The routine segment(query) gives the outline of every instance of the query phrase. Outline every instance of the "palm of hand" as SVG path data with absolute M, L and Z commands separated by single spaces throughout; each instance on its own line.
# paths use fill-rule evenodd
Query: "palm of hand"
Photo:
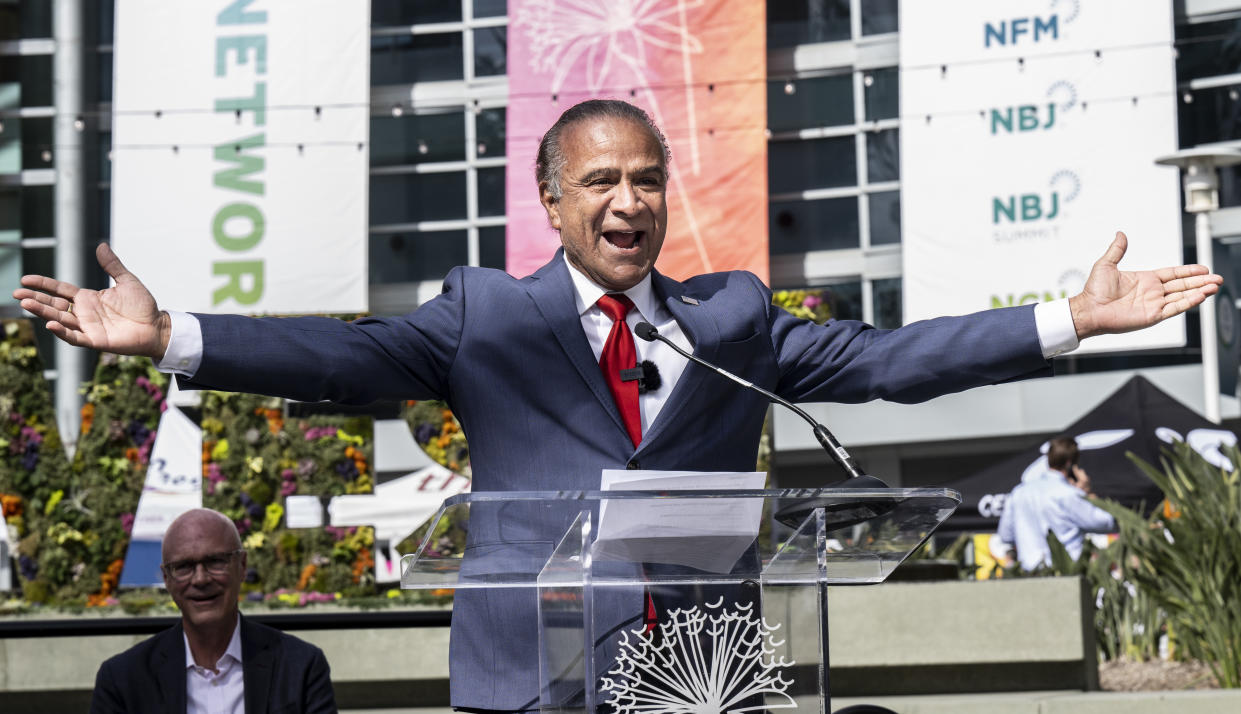
M 1083 291 L 1083 296 L 1092 303 L 1096 324 L 1100 332 L 1111 333 L 1125 332 L 1146 327 L 1159 321 L 1163 315 L 1165 300 L 1165 290 L 1163 282 L 1154 271 L 1124 272 L 1111 265 L 1097 265 L 1089 277 Z
M 82 344 L 96 349 L 126 354 L 145 353 L 158 331 L 156 323 L 159 316 L 159 310 L 153 297 L 140 282 L 131 277 L 122 280 L 112 287 L 99 291 L 81 289 L 74 297 L 74 314 L 77 318 Z

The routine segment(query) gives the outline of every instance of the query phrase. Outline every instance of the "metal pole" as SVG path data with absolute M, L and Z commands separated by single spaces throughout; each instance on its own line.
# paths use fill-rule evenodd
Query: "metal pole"
M 54 44 L 53 87 L 55 112 L 53 142 L 53 153 L 56 176 L 54 203 L 54 224 L 56 233 L 55 274 L 58 279 L 82 286 L 85 279 L 84 252 L 84 198 L 82 137 L 83 59 L 83 11 L 81 0 L 55 0 L 53 22 Z M 56 382 L 56 414 L 62 440 L 71 455 L 76 445 L 80 420 L 81 397 L 78 392 L 79 384 L 87 378 L 88 352 L 57 340 L 55 353 L 58 376 Z
M 1220 397 L 1218 344 L 1216 324 L 1216 307 L 1215 300 L 1208 299 L 1199 306 L 1203 376 L 1204 402 L 1204 416 L 1210 421 L 1218 424 L 1220 420 Z M 1210 221 L 1208 212 L 1204 211 L 1196 213 L 1195 217 L 1197 260 L 1213 272 L 1213 251 Z

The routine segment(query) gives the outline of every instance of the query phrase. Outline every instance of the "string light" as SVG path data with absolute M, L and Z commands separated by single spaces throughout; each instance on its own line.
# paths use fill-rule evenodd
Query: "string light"
M 80 132 L 84 130 L 85 126 L 85 122 L 82 116 L 80 115 L 75 118 L 73 123 L 73 127 L 75 130 Z
M 863 76 L 863 82 L 864 86 L 869 88 L 874 84 L 874 78 L 871 74 L 867 74 Z
M 783 89 L 786 95 L 793 95 L 796 91 L 796 87 L 792 81 L 786 81 Z
M 395 118 L 401 117 L 404 113 L 404 109 L 402 105 L 398 104 L 394 104 L 391 108 L 391 116 Z
M 52 157 L 52 152 L 46 149 L 41 152 L 41 157 L 43 162 L 47 163 L 51 161 Z

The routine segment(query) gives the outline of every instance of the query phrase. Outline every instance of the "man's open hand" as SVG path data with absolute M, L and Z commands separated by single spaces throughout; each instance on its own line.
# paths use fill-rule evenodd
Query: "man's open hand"
M 122 354 L 144 355 L 159 360 L 166 351 L 171 327 L 168 315 L 160 311 L 153 296 L 137 278 L 127 270 L 107 244 L 100 244 L 96 251 L 97 261 L 115 282 L 115 286 L 99 291 L 80 288 L 70 283 L 39 275 L 27 275 L 20 278 L 22 287 L 13 292 L 13 297 L 19 300 L 22 308 L 35 316 L 46 320 L 48 330 L 69 344 Z
M 1100 334 L 1121 333 L 1149 327 L 1165 319 L 1180 314 L 1201 303 L 1209 296 L 1217 292 L 1223 281 L 1222 276 L 1211 274 L 1204 265 L 1185 265 L 1154 270 L 1128 272 L 1119 270 L 1118 265 L 1127 250 L 1127 238 L 1123 232 L 1117 232 L 1116 237 L 1105 253 L 1094 265 L 1080 294 L 1069 299 L 1078 339 Z

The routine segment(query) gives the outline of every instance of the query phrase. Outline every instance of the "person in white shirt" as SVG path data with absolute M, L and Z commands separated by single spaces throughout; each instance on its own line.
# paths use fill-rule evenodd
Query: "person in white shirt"
M 1050 441 L 1048 453 L 1048 469 L 1042 477 L 1019 484 L 1006 501 L 998 526 L 997 537 L 1016 549 L 1016 557 L 1022 569 L 1028 571 L 1051 565 L 1051 554 L 1048 539 L 1049 534 L 1057 539 L 1075 560 L 1081 556 L 1085 534 L 1089 532 L 1111 532 L 1117 527 L 1111 515 L 1090 501 L 1092 494 L 1088 474 L 1076 464 L 1080 453 L 1073 438 L 1061 437 Z
M 320 649 L 294 637 L 241 617 L 237 604 L 246 569 L 246 555 L 234 524 L 225 515 L 209 509 L 194 509 L 178 517 L 168 528 L 162 546 L 164 582 L 182 616 L 180 623 L 105 661 L 98 672 L 90 710 L 91 714 L 152 712 L 198 714 L 328 713 L 337 711 L 327 661 Z

